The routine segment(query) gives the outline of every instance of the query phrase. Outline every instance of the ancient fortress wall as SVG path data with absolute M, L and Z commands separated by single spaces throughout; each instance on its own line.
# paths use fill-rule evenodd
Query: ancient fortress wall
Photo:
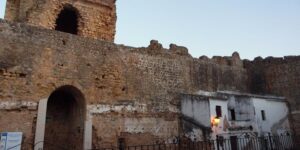
M 248 82 L 248 73 L 238 55 L 234 53 L 232 57 L 215 57 L 211 59 L 204 57 L 197 59 L 190 56 L 186 48 L 172 44 L 168 50 L 164 48 L 156 41 L 151 41 L 149 47 L 135 48 L 92 39 L 26 25 L 21 23 L 9 23 L 1 20 L 0 25 L 0 103 L 0 129 L 7 131 L 14 131 L 18 130 L 24 132 L 25 142 L 32 143 L 35 129 L 38 102 L 43 99 L 48 98 L 55 89 L 64 85 L 71 85 L 79 89 L 83 94 L 86 102 L 87 112 L 93 121 L 93 143 L 94 147 L 114 145 L 119 137 L 126 137 L 127 144 L 147 144 L 151 141 L 171 140 L 180 134 L 179 107 L 180 93 L 194 93 L 200 90 L 212 91 L 223 90 L 240 91 L 245 92 L 249 91 Z
M 296 133 L 300 133 L 300 100 L 300 56 L 290 56 L 282 58 L 275 58 L 271 57 L 264 59 L 257 57 L 253 62 L 245 61 L 245 66 L 248 71 L 249 81 L 249 88 L 251 93 L 264 94 L 270 94 L 275 95 L 282 96 L 286 97 L 289 103 L 291 114 L 291 121 L 293 126 Z
M 100 0 L 102 1 L 94 0 L 80 0 L 76 1 L 72 0 L 7 0 L 7 4 L 5 16 L 5 19 L 16 22 L 25 22 L 35 26 L 40 26 L 49 29 L 55 29 L 57 16 L 66 5 L 72 4 L 73 7 L 77 9 L 79 17 L 78 24 L 78 35 L 86 37 L 90 37 L 107 41 L 114 41 L 115 30 L 116 20 L 117 18 L 116 13 L 116 9 L 115 0 Z
M 48 99 L 55 99 L 47 104 L 46 130 L 45 139 L 57 141 L 57 145 L 65 145 L 57 139 L 72 136 L 70 144 L 65 146 L 69 148 L 83 141 L 82 130 L 88 128 L 82 127 L 86 120 L 92 121 L 92 138 L 93 148 L 99 148 L 116 146 L 119 139 L 124 137 L 126 145 L 138 145 L 172 141 L 183 133 L 180 110 L 180 102 L 182 94 L 192 95 L 201 91 L 234 91 L 264 95 L 269 94 L 286 97 L 291 109 L 290 114 L 293 128 L 296 133 L 300 133 L 300 56 L 292 56 L 281 58 L 257 58 L 253 61 L 241 60 L 237 52 L 227 57 L 215 56 L 211 59 L 206 57 L 194 58 L 189 54 L 187 48 L 171 44 L 169 48 L 163 48 L 159 41 L 152 40 L 149 46 L 137 48 L 112 43 L 114 40 L 116 24 L 116 0 L 7 0 L 6 19 L 14 24 L 0 19 L 0 131 L 20 131 L 24 133 L 24 149 L 30 149 L 35 137 L 37 117 L 38 105 L 44 103 Z M 60 25 L 68 28 L 68 17 L 73 22 L 76 33 L 59 29 Z M 58 127 L 58 132 L 69 132 L 59 135 L 51 130 Z M 67 113 L 71 111 L 69 118 L 60 116 Z M 54 30 L 63 31 L 79 35 L 80 36 L 59 32 Z M 69 119 L 70 124 L 65 124 L 64 119 Z M 64 13 L 65 18 L 59 18 Z M 69 89 L 64 89 L 66 84 Z M 80 149 L 83 145 L 77 145 Z M 57 115 L 55 120 L 52 116 Z

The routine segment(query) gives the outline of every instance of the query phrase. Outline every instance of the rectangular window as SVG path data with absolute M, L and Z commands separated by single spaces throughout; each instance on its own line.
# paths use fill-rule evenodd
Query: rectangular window
M 266 120 L 265 111 L 263 110 L 261 110 L 261 114 L 262 120 Z
M 217 118 L 222 117 L 222 113 L 221 106 L 216 106 L 216 116 Z
M 234 109 L 230 109 L 231 120 L 236 120 L 235 110 Z

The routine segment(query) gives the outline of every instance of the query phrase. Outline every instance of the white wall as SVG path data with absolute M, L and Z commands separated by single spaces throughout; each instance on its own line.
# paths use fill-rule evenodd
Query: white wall
M 213 139 L 215 139 L 216 135 L 221 134 L 227 133 L 223 130 L 224 125 L 224 121 L 228 120 L 229 118 L 228 113 L 228 109 L 227 105 L 228 101 L 226 100 L 220 100 L 214 99 L 210 99 L 210 113 L 211 111 L 210 118 L 211 122 L 216 116 L 216 112 L 215 110 L 216 106 L 221 106 L 222 113 L 222 117 L 218 118 L 220 119 L 220 122 L 218 126 L 213 126 L 212 129 L 213 133 L 212 134 Z
M 251 103 L 248 103 L 253 106 L 254 111 L 250 111 L 252 118 L 248 121 L 231 121 L 229 115 L 231 115 L 228 109 L 228 104 L 231 102 L 226 100 L 210 99 L 210 111 L 211 121 L 216 115 L 216 106 L 222 106 L 222 117 L 220 118 L 220 122 L 218 126 L 212 126 L 213 133 L 212 134 L 212 138 L 216 138 L 216 135 L 221 135 L 227 138 L 231 135 L 240 135 L 246 132 L 253 132 L 258 133 L 258 136 L 264 135 L 267 133 L 280 134 L 285 132 L 290 131 L 290 128 L 288 120 L 288 108 L 285 102 L 280 100 L 274 100 L 259 98 L 250 98 Z M 252 126 L 254 130 L 250 130 L 230 131 L 228 130 L 228 126 L 233 127 L 247 127 Z M 265 111 L 266 120 L 262 120 L 261 110 Z
M 181 101 L 181 111 L 183 115 L 191 118 L 198 123 L 206 127 L 210 127 L 210 117 L 209 102 L 208 100 L 204 100 L 194 99 L 188 96 Z
M 185 136 L 193 141 L 200 141 L 204 140 L 204 137 L 208 129 L 210 129 L 210 117 L 209 100 L 206 98 L 197 97 L 197 96 L 186 95 L 182 97 L 181 104 L 181 112 L 184 118 L 182 122 L 184 134 Z M 187 121 L 184 120 L 187 119 Z
M 213 120 L 216 116 L 216 106 L 221 106 L 222 108 L 222 117 L 220 117 L 220 122 L 217 126 L 213 126 L 212 129 L 213 133 L 211 135 L 214 140 L 216 137 L 216 135 L 220 135 L 224 137 L 224 138 L 228 138 L 231 136 L 237 136 L 241 138 L 242 138 L 244 133 L 247 132 L 258 132 L 258 129 L 256 123 L 255 124 L 254 114 L 251 115 L 251 120 L 245 121 L 244 120 L 240 121 L 234 120 L 236 121 L 231 120 L 229 108 L 227 107 L 231 106 L 232 107 L 230 103 L 236 99 L 233 97 L 229 97 L 229 99 L 227 100 L 210 99 L 210 104 L 211 120 Z M 230 131 L 229 128 L 249 127 L 252 126 L 253 128 L 253 130 L 248 129 L 242 130 Z M 251 102 L 245 104 L 253 105 L 252 104 L 252 100 L 248 99 L 244 99 L 251 101 Z M 254 110 L 246 110 L 250 113 L 254 113 Z
M 211 139 L 216 139 L 216 135 L 221 136 L 228 139 L 232 136 L 237 136 L 237 138 L 244 138 L 246 134 L 251 137 L 262 136 L 268 133 L 272 133 L 276 135 L 290 131 L 288 116 L 289 111 L 286 103 L 283 98 L 279 97 L 273 97 L 254 95 L 249 94 L 247 95 L 230 94 L 225 97 L 217 97 L 201 95 L 209 97 L 209 101 L 205 100 L 196 100 L 190 97 L 183 98 L 181 102 L 182 106 L 181 111 L 184 115 L 194 119 L 194 121 L 205 123 L 209 127 L 211 127 L 212 132 L 210 136 Z M 218 125 L 211 126 L 213 119 L 217 116 L 216 111 L 216 106 L 221 106 L 222 115 L 219 119 L 221 120 Z M 237 110 L 236 113 L 236 120 L 231 120 L 231 113 L 228 109 L 233 109 Z M 188 131 L 188 135 L 196 135 L 197 133 L 193 126 L 193 131 Z M 266 120 L 262 121 L 261 110 L 265 111 Z M 239 120 L 237 117 L 239 114 Z
M 285 131 L 289 131 L 288 112 L 288 108 L 285 102 L 280 101 L 264 100 L 266 99 L 257 98 L 253 98 L 253 103 L 255 108 L 256 116 L 256 121 L 260 130 L 261 130 L 262 134 L 269 132 L 271 133 L 271 131 L 272 127 L 275 131 L 276 129 L 275 134 L 280 134 L 280 133 Z M 262 120 L 261 111 L 262 110 L 266 111 L 265 112 L 266 120 Z M 275 124 L 276 126 L 276 127 L 274 126 Z

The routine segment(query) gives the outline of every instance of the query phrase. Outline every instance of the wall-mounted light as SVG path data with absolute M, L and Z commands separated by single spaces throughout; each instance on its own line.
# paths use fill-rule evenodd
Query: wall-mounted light
M 214 126 L 218 126 L 220 122 L 220 118 L 218 117 L 214 117 L 212 120 L 212 125 Z

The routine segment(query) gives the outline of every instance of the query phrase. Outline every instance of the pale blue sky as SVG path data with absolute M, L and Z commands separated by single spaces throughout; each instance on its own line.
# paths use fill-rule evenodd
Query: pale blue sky
M 210 57 L 214 55 L 231 55 L 233 51 L 238 51 L 242 58 L 252 59 L 257 56 L 271 56 L 300 55 L 300 0 L 171 0 L 117 0 L 117 5 L 118 17 L 117 26 L 116 43 L 137 47 L 142 46 L 148 46 L 150 39 L 158 39 L 167 48 L 170 43 L 174 43 L 188 47 L 191 54 L 195 57 L 206 55 Z M 3 18 L 4 6 L 4 0 L 0 0 L 0 17 Z

